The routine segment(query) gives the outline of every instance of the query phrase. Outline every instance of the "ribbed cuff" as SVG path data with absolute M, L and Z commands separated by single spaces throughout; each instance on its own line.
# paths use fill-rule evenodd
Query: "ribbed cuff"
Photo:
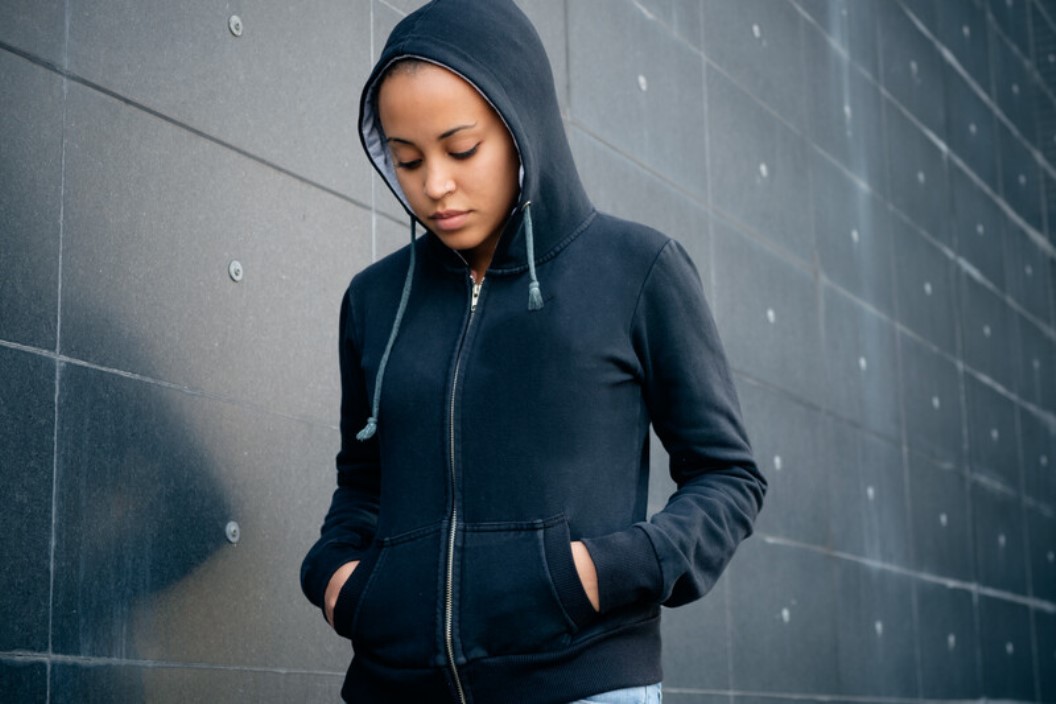
M 592 558 L 598 575 L 600 611 L 605 612 L 630 603 L 657 603 L 663 588 L 663 577 L 659 561 L 652 543 L 645 531 L 636 525 L 627 530 L 595 538 L 583 540 Z

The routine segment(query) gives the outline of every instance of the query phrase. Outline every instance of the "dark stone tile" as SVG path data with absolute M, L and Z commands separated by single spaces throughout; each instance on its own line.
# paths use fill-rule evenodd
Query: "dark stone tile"
M 933 34 L 937 32 L 937 23 L 938 17 L 937 8 L 938 0 L 901 0 L 902 4 L 917 20 L 925 25 Z
M 834 558 L 809 550 L 750 540 L 743 544 L 727 575 L 731 612 L 732 689 L 753 692 L 830 692 L 838 676 L 836 596 L 834 589 Z
M 956 320 L 956 265 L 949 255 L 926 238 L 900 218 L 891 218 L 891 230 L 894 241 L 896 292 L 898 318 L 905 326 L 952 356 L 957 355 Z
M 69 235 L 64 239 L 62 352 L 72 357 L 301 416 L 331 421 L 338 402 L 336 343 L 338 306 L 350 276 L 371 261 L 369 212 L 105 96 L 70 83 L 64 216 Z M 230 260 L 240 260 L 245 277 L 236 284 L 227 273 Z
M 828 492 L 818 490 L 830 482 L 822 438 L 823 417 L 819 411 L 802 404 L 788 394 L 754 384 L 742 384 L 739 388 L 740 403 L 755 457 L 769 484 L 765 510 L 761 512 L 756 524 L 756 531 L 819 546 L 827 546 L 829 541 L 829 514 Z
M 704 6 L 697 0 L 642 0 L 641 5 L 646 8 L 649 12 L 672 31 L 676 37 L 698 49 L 703 49 Z
M 951 218 L 956 250 L 970 265 L 976 269 L 999 290 L 1004 290 L 1005 282 L 1004 249 L 1004 229 L 1007 217 L 992 198 L 957 166 L 950 169 L 951 181 Z
M 947 161 L 934 143 L 891 102 L 885 99 L 883 107 L 887 140 L 888 174 L 889 181 L 888 190 L 892 204 L 917 225 L 941 242 L 949 244 L 950 239 L 949 230 Z
M 21 704 L 45 704 L 48 700 L 48 680 L 47 663 L 40 661 L 17 659 L 10 660 L 0 660 L 0 701 Z
M 669 183 L 664 181 L 577 128 L 573 127 L 570 132 L 571 144 L 577 167 L 585 187 L 593 202 L 599 210 L 648 225 L 680 241 L 690 254 L 705 282 L 706 289 L 710 288 L 710 241 L 707 210 Z
M 1027 222 L 1036 229 L 1043 230 L 1041 195 L 1041 172 L 1032 153 L 1004 124 L 997 122 L 999 156 L 1001 165 L 1001 191 L 1007 203 Z
M 966 364 L 993 379 L 1007 389 L 1014 389 L 1018 370 L 1019 354 L 1016 329 L 1017 321 L 1013 311 L 1001 297 L 965 273 L 962 277 L 961 314 L 961 334 L 963 359 Z
M 945 141 L 946 123 L 946 113 L 943 101 L 943 60 L 932 42 L 916 26 L 900 5 L 894 2 L 880 2 L 876 4 L 878 29 L 882 48 L 882 83 L 894 98 L 940 139 Z
M 878 158 L 884 151 L 880 92 L 876 86 L 867 78 L 812 25 L 804 29 L 807 73 L 807 133 L 811 140 L 875 190 L 882 192 L 885 187 L 884 159 Z
M 885 319 L 863 307 L 831 286 L 824 286 L 822 304 L 825 347 L 825 363 L 828 395 L 827 406 L 841 416 L 892 439 L 898 439 L 900 432 L 900 404 L 898 396 L 898 379 L 897 356 L 894 327 Z
M 681 186 L 685 191 L 703 198 L 707 191 L 706 153 L 702 122 L 704 114 L 703 57 L 691 48 L 672 39 L 668 30 L 630 3 L 609 3 L 604 0 L 578 0 L 568 4 L 568 34 L 580 38 L 569 45 L 570 110 L 573 117 L 604 141 L 625 146 L 629 156 Z
M 817 26 L 863 70 L 874 77 L 879 75 L 875 16 L 877 0 L 797 0 L 797 4 L 807 13 Z M 812 65 L 807 61 L 808 80 Z
M 997 598 L 980 595 L 978 599 L 980 634 L 979 639 L 982 663 L 983 694 L 986 698 L 1028 701 L 1035 699 L 1033 660 L 1030 626 L 1030 613 L 1027 607 Z
M 550 63 L 559 105 L 563 112 L 567 112 L 568 107 L 569 75 L 567 50 L 568 46 L 567 29 L 566 0 L 518 0 L 517 4 L 528 17 L 540 36 Z M 384 46 L 375 41 L 375 48 L 379 50 Z
M 294 14 L 286 8 L 235 8 L 243 23 L 243 36 L 235 37 L 227 27 L 230 14 L 201 2 L 157 4 L 126 0 L 114 0 L 98 7 L 70 4 L 69 35 L 69 65 L 73 72 L 123 96 L 318 183 L 367 203 L 370 197 L 369 162 L 362 156 L 356 120 L 360 90 L 371 68 L 370 54 L 370 0 L 357 0 L 332 7 L 321 4 L 304 5 Z
M 1029 55 L 1030 51 L 1027 0 L 984 0 L 998 27 L 1011 43 L 1015 45 L 1022 54 Z
M 87 665 L 64 663 L 52 667 L 52 703 L 57 704 L 109 704 L 113 702 L 149 701 L 170 702 L 260 702 L 264 704 L 277 704 L 295 701 L 311 702 L 338 701 L 343 674 L 332 674 L 251 670 L 140 666 L 130 665 Z
M 829 543 L 834 550 L 886 563 L 905 565 L 910 563 L 910 527 L 901 452 L 898 446 L 835 419 L 825 423 L 824 446 L 828 450 L 830 531 Z
M 71 365 L 64 370 L 61 389 L 52 647 L 57 654 L 216 665 L 340 671 L 347 665 L 347 644 L 334 637 L 314 608 L 301 596 L 297 576 L 302 556 L 315 539 L 333 488 L 333 455 L 337 446 L 336 430 L 105 372 Z M 226 536 L 229 521 L 238 523 L 241 533 L 235 545 Z M 140 701 L 134 696 L 111 701 Z
M 739 234 L 719 219 L 713 219 L 715 274 L 714 312 L 732 367 L 789 391 L 820 406 L 824 403 L 822 356 L 816 285 L 812 277 L 760 245 Z
M 1024 480 L 1024 494 L 1052 508 L 1056 507 L 1056 428 L 1051 427 L 1045 420 L 1023 406 L 1017 406 L 1018 419 L 1021 441 L 1021 452 Z
M 953 363 L 902 332 L 899 336 L 902 373 L 901 388 L 904 406 L 906 437 L 910 448 L 926 455 L 946 466 L 955 467 L 960 465 L 963 453 L 961 394 L 960 374 Z
M 936 33 L 939 40 L 954 56 L 960 64 L 984 90 L 988 90 L 990 83 L 990 74 L 988 21 L 985 9 L 973 2 L 950 2 L 946 0 L 940 0 L 937 4 L 937 18 Z M 948 112 L 951 116 L 956 113 Z
M 1033 597 L 1056 603 L 1056 518 L 1035 509 L 1027 507 L 1025 512 L 1028 534 L 1029 553 L 1032 590 Z
M 1039 247 L 1023 229 L 1013 223 L 1009 223 L 1005 239 L 1005 256 L 1007 291 L 1012 298 L 1038 319 L 1047 323 L 1052 320 L 1051 300 L 1053 283 L 1050 279 L 1047 263 L 1050 257 Z
M 915 584 L 919 622 L 919 643 L 921 674 L 921 696 L 928 699 L 978 699 L 981 694 L 979 677 L 978 648 L 975 620 L 975 609 L 972 592 L 919 580 Z
M 809 170 L 808 152 L 805 141 L 720 73 L 709 66 L 707 71 L 708 121 L 711 150 L 711 172 L 723 175 L 712 184 L 712 205 L 760 233 L 804 261 L 812 260 L 814 248 L 808 209 L 802 206 L 810 201 L 809 180 L 803 177 Z
M 1050 613 L 1037 609 L 1031 610 L 1036 638 L 1037 656 L 1039 664 L 1038 671 L 1040 689 L 1038 693 L 1040 701 L 1051 702 L 1056 700 L 1056 667 L 1052 667 L 1051 663 L 1056 662 L 1056 614 Z
M 924 457 L 911 452 L 909 459 L 909 474 L 915 565 L 918 570 L 930 574 L 969 582 L 974 581 L 972 529 L 968 508 L 967 476 L 960 470 L 939 467 Z
M 949 117 L 947 125 L 947 144 L 954 154 L 961 159 L 976 176 L 996 191 L 999 187 L 996 161 L 998 141 L 993 110 L 984 100 L 951 65 L 945 64 L 943 70 L 946 113 Z M 951 171 L 957 171 L 957 167 L 951 165 Z
M 837 565 L 836 576 L 839 691 L 844 694 L 904 697 L 909 698 L 917 695 L 916 666 L 917 636 L 913 610 L 911 581 L 907 576 L 850 561 L 839 561 Z
M 4 0 L 4 20 L 0 25 L 0 41 L 27 52 L 56 66 L 62 66 L 64 62 L 65 28 L 65 13 L 67 3 L 63 0 Z M 0 77 L 8 70 L 0 70 Z
M 993 46 L 993 78 L 992 97 L 1000 109 L 1017 128 L 1028 142 L 1036 142 L 1036 120 L 1035 113 L 1037 85 L 1027 66 L 1003 38 L 996 37 Z
M 968 458 L 972 472 L 999 481 L 1011 491 L 1019 491 L 1021 484 L 1019 455 L 1016 428 L 1016 410 L 1012 401 L 972 375 L 966 373 L 964 380 L 966 401 L 969 454 Z
M 4 449 L 0 466 L 0 483 L 4 488 L 0 495 L 0 562 L 5 568 L 0 573 L 0 617 L 5 625 L 0 631 L 0 650 L 46 651 L 48 647 L 48 607 L 49 603 L 54 431 L 55 362 L 51 359 L 0 346 L 0 448 Z
M 729 690 L 729 638 L 727 634 L 727 610 L 726 579 L 721 579 L 710 593 L 700 600 L 674 610 L 664 610 L 662 621 L 664 687 L 687 688 L 718 690 Z M 700 637 L 707 633 L 710 637 Z
M 767 105 L 792 125 L 801 130 L 804 126 L 804 81 L 802 19 L 789 2 L 774 3 L 767 0 L 742 0 L 732 3 L 721 0 L 704 0 L 704 52 L 745 90 Z
M 732 704 L 734 697 L 726 695 L 673 690 L 666 687 L 663 691 L 663 701 L 667 704 Z
M 1024 543 L 1023 506 L 1017 498 L 976 481 L 970 484 L 970 500 L 973 519 L 976 572 L 978 581 L 983 585 L 1020 594 L 1027 594 L 1027 552 Z
M 57 75 L 5 51 L 0 51 L 0 155 L 0 230 L 3 234 L 3 254 L 0 258 L 0 339 L 52 350 L 56 343 L 62 173 L 63 109 L 62 79 Z M 14 9 L 15 17 L 27 22 L 39 17 L 25 7 Z M 8 28 L 9 9 L 5 7 L 0 38 Z

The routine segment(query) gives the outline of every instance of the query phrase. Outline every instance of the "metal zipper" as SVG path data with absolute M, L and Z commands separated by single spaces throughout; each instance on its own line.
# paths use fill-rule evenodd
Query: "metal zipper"
M 476 311 L 483 282 L 483 276 L 480 282 L 473 282 L 471 298 L 470 316 L 461 340 L 452 381 L 449 419 L 451 512 L 447 551 L 447 563 L 445 579 L 445 606 L 444 617 L 445 645 L 449 664 L 461 704 L 466 704 L 466 699 L 455 660 L 453 640 L 453 571 L 458 515 L 458 508 L 456 498 L 455 402 L 462 357 L 462 346 Z

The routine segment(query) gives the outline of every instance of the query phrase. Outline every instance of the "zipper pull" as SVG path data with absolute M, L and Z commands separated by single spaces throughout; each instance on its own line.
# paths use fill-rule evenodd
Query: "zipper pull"
M 476 310 L 481 289 L 483 282 L 483 277 L 480 282 L 474 282 L 472 289 L 471 308 L 471 312 Z

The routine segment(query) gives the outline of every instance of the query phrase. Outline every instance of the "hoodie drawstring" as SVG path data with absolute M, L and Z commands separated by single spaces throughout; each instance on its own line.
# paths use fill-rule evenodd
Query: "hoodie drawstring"
M 383 379 L 390 353 L 396 339 L 409 298 L 412 286 L 415 263 L 416 220 L 411 217 L 411 236 L 410 259 L 399 304 L 387 344 L 380 362 L 376 378 L 371 415 L 368 419 L 366 426 L 355 436 L 361 441 L 366 441 L 374 435 L 377 429 L 379 408 Z
M 523 223 L 526 239 L 527 256 L 530 276 L 528 311 L 535 311 L 543 308 L 543 300 L 535 269 L 534 244 L 532 221 L 530 207 L 532 201 L 528 200 L 523 206 L 524 216 Z

